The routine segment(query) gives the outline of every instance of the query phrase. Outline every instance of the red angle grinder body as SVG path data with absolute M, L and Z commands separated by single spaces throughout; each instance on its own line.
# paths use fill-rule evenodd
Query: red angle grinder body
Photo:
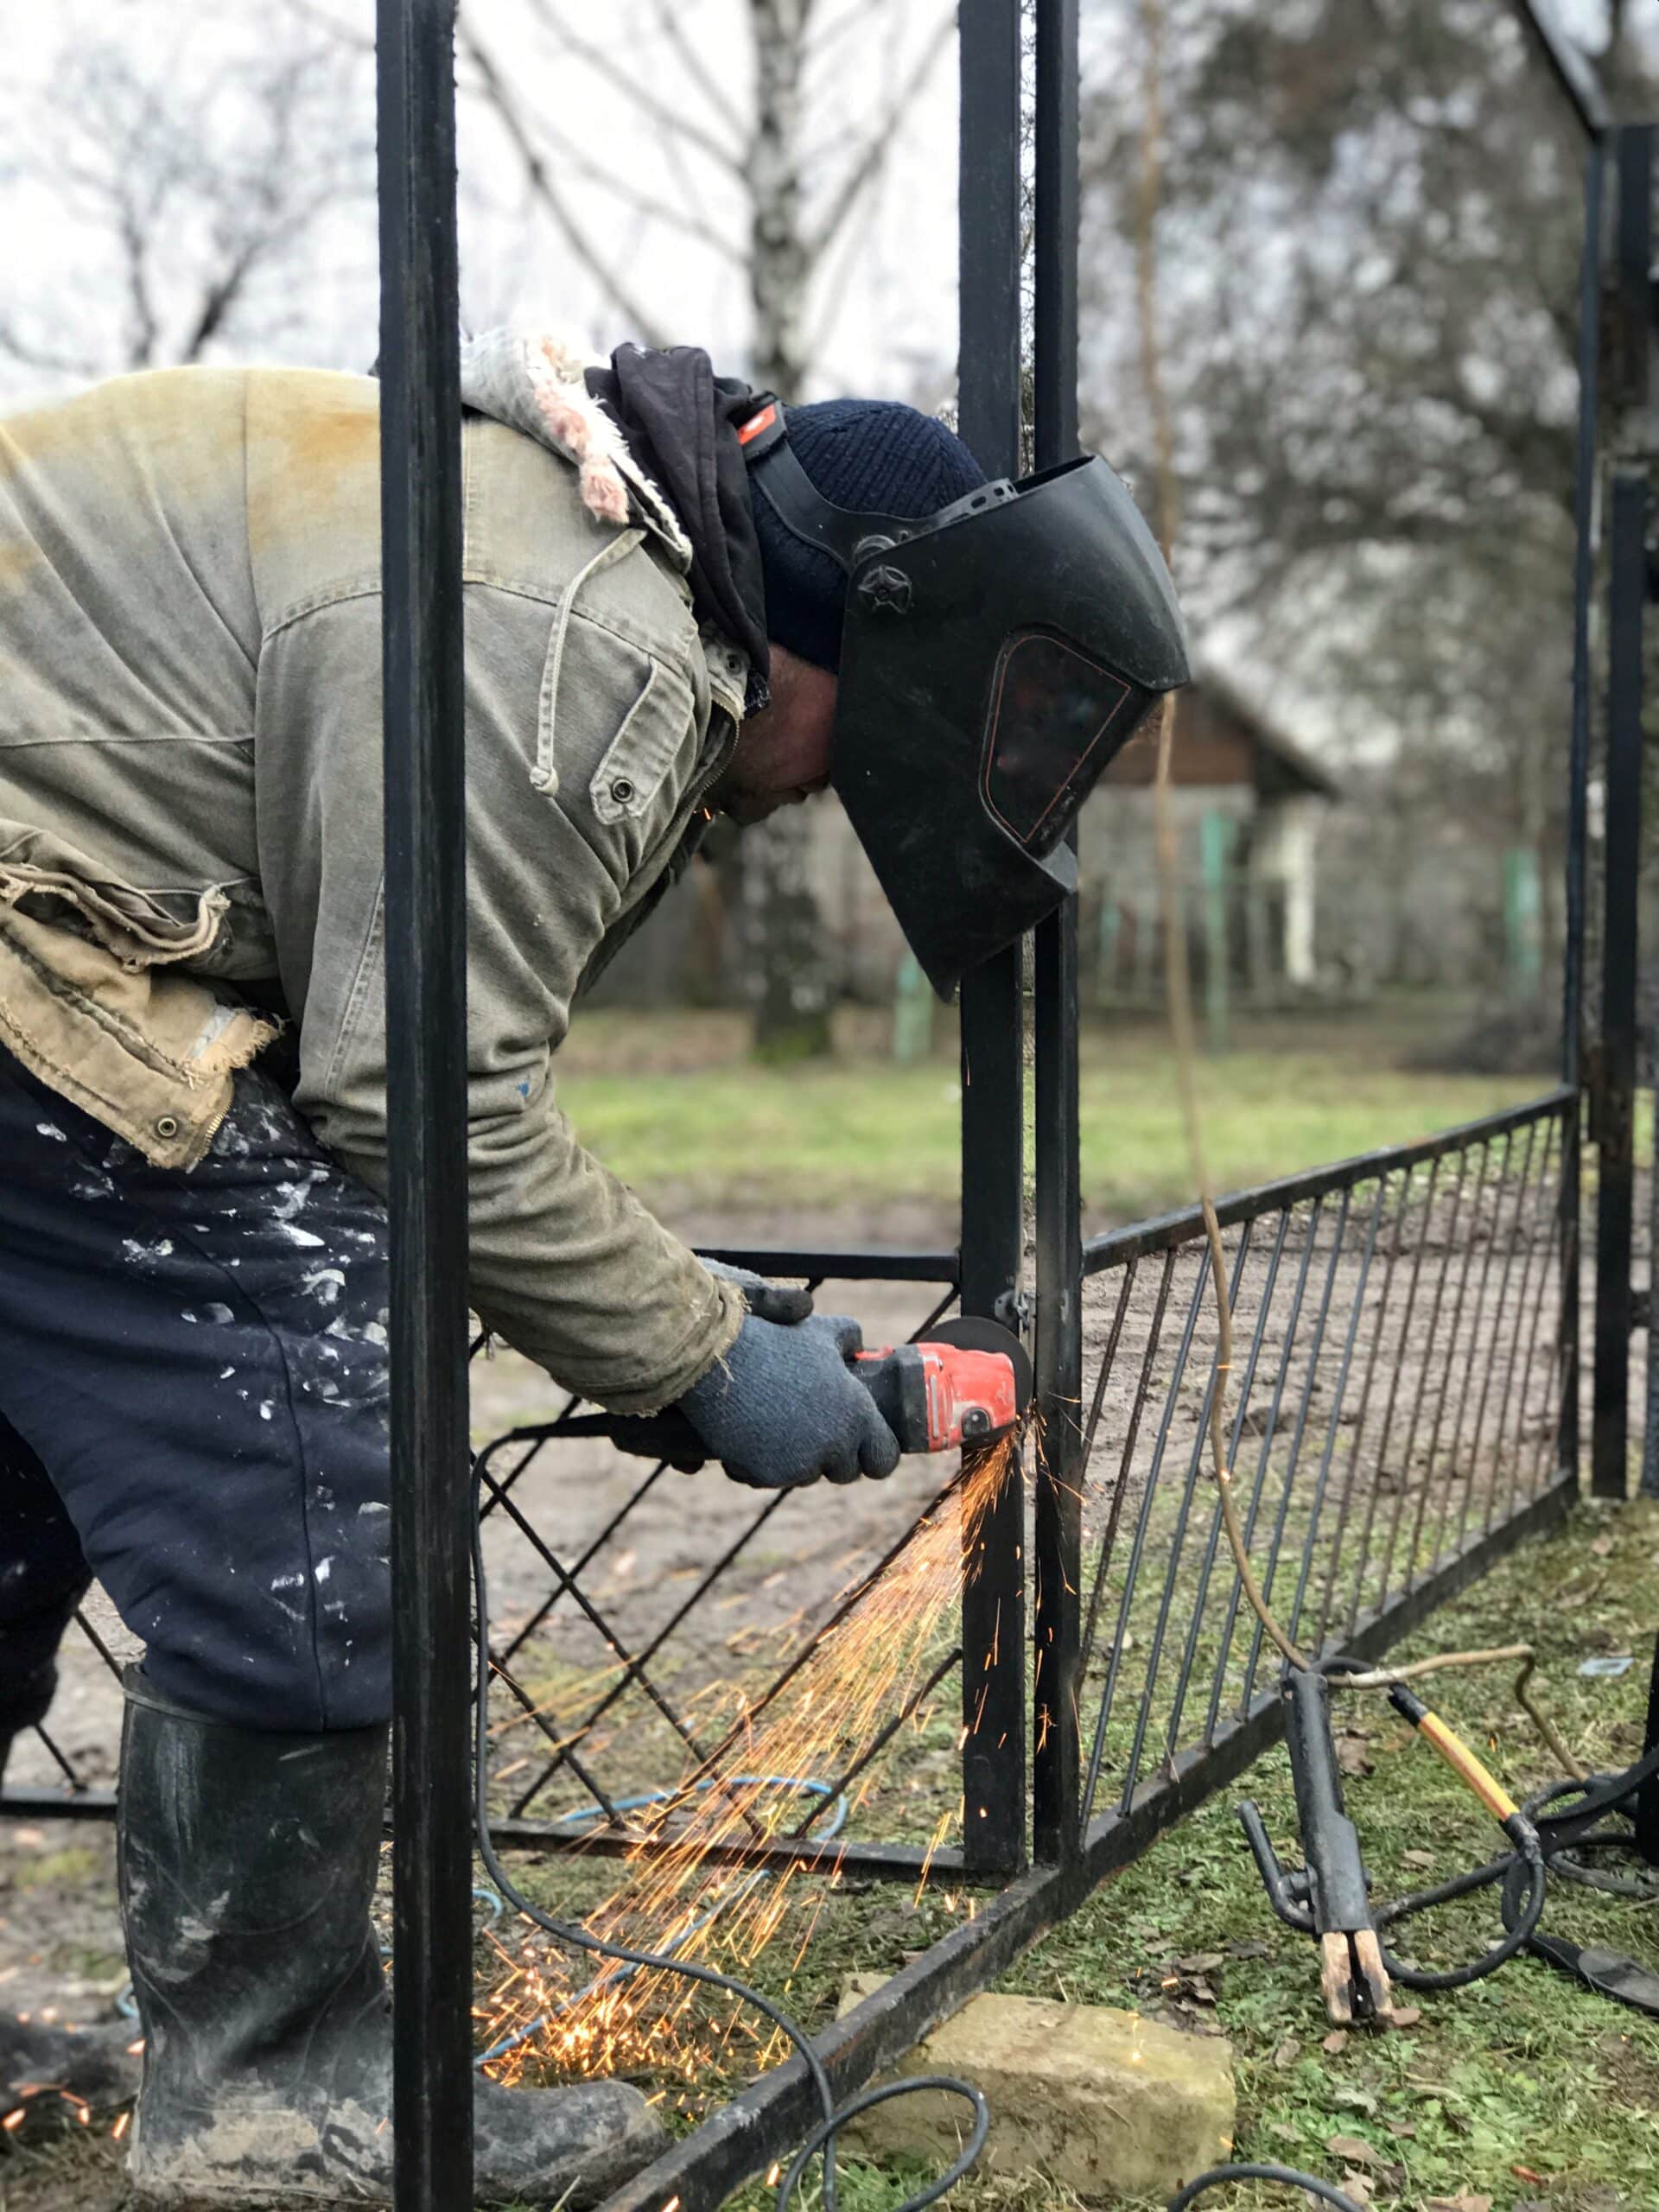
M 969 1320 L 940 1325 L 937 1335 L 923 1342 L 855 1354 L 853 1371 L 865 1384 L 906 1453 L 931 1453 L 963 1446 L 976 1448 L 998 1441 L 1017 1427 L 1030 1400 L 1030 1359 L 1017 1338 L 995 1323 Z
M 956 1448 L 979 1450 L 995 1444 L 1016 1429 L 1030 1402 L 1033 1379 L 1030 1357 L 1014 1333 L 991 1321 L 966 1318 L 938 1324 L 926 1341 L 858 1352 L 851 1362 L 853 1372 L 869 1391 L 906 1454 L 935 1453 Z M 687 1416 L 674 1408 L 647 1417 L 584 1417 L 559 1423 L 560 1434 L 606 1433 L 629 1453 L 660 1459 L 690 1472 L 704 1464 L 709 1454 Z

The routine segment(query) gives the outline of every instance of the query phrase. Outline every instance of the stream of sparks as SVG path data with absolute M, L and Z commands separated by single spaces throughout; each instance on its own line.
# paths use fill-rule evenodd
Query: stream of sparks
M 792 1916 L 802 1868 L 740 1866 L 714 1854 L 810 1827 L 813 1802 L 766 1778 L 834 1776 L 923 1689 L 959 1599 L 964 1560 L 978 1542 L 986 1510 L 1020 1459 L 1013 1437 L 973 1466 L 815 1649 L 773 1704 L 751 1714 L 740 1693 L 721 1684 L 726 1726 L 717 1760 L 687 1770 L 672 1798 L 653 1811 L 653 1834 L 627 1861 L 620 1885 L 582 1923 L 595 1936 L 746 1974 Z M 504 1972 L 477 2012 L 489 2045 L 521 2037 L 490 2069 L 499 2078 L 650 2074 L 689 2089 L 742 2054 L 757 2070 L 781 2057 L 784 2037 L 762 2019 L 663 1969 L 634 1969 L 571 1956 L 538 1933 L 526 1933 L 515 1952 L 498 1942 Z M 799 1930 L 790 1972 L 800 1966 L 836 1877 L 834 1857 L 805 1877 L 817 1889 Z M 926 1847 L 929 1862 L 962 1818 L 959 1803 L 936 1824 Z M 865 1802 L 879 1767 L 866 1767 L 849 1799 L 849 1812 Z

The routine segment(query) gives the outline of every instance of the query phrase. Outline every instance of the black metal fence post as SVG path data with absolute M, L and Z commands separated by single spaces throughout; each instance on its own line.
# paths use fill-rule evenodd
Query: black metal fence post
M 378 0 L 386 948 L 388 1032 L 391 1418 L 394 1668 L 394 2186 L 399 2212 L 454 2212 L 472 2201 L 472 1922 L 468 1732 L 469 1649 L 467 1319 L 464 732 L 454 0 Z
M 1079 1846 L 1081 1765 L 1077 1679 L 1081 1631 L 1082 1457 L 1082 1259 L 1078 1067 L 1077 917 L 1075 897 L 1039 928 L 1033 948 L 1036 1181 L 1036 1350 L 1039 1452 L 1034 1538 L 1033 1848 L 1039 1862 L 1071 1859 Z M 1065 461 L 1077 451 L 1078 0 L 1039 0 L 1037 14 L 1034 170 L 1033 460 L 1039 469 Z
M 1577 1471 L 1580 1457 L 1583 1027 L 1592 671 L 1591 613 L 1597 549 L 1601 262 L 1605 154 L 1599 137 L 1586 151 L 1578 334 L 1579 407 L 1574 480 L 1575 550 L 1573 577 L 1573 663 L 1565 879 L 1565 918 L 1562 995 L 1562 1077 L 1573 1096 L 1564 1126 L 1560 1199 L 1561 1277 L 1559 1329 L 1561 1393 L 1557 1464 Z
M 1624 459 L 1613 469 L 1609 518 L 1609 662 L 1600 1044 L 1594 1096 L 1594 1133 L 1599 1152 L 1592 1483 L 1596 1496 L 1623 1498 L 1627 1490 L 1630 1342 L 1631 1331 L 1638 883 L 1641 814 L 1643 620 L 1648 591 L 1646 539 L 1649 503 L 1645 441 L 1653 390 L 1652 194 L 1653 128 L 1624 127 L 1615 134 L 1618 185 L 1614 385 Z
M 988 475 L 1018 474 L 1020 437 L 1020 21 L 1018 0 L 963 0 L 959 13 L 959 429 Z M 1019 1483 L 1009 1481 L 982 1523 L 966 1567 L 963 1607 L 964 1853 L 973 1872 L 1013 1872 L 1025 1859 L 1024 1503 Z M 963 979 L 961 995 L 963 1116 L 962 1307 L 964 1313 L 1015 1321 L 1022 1253 L 1023 1064 L 1020 947 L 1013 947 Z

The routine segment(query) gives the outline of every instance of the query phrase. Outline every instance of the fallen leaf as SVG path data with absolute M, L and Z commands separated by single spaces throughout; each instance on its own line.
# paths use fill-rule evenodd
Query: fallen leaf
M 1543 2185 L 1547 2183 L 1548 2177 L 1541 2172 L 1522 2163 L 1511 2164 L 1510 2171 L 1513 2176 L 1526 2182 Z
M 1401 1855 L 1402 1863 L 1421 1869 L 1431 1868 L 1434 1863 L 1433 1854 L 1425 1850 L 1414 1848 L 1403 1851 Z
M 1268 2123 L 1268 2131 L 1281 2140 L 1294 2145 L 1300 2142 L 1300 2132 L 1293 2125 L 1281 2121 L 1272 2121 Z
M 1336 1747 L 1338 1765 L 1344 1775 L 1358 1778 L 1370 1776 L 1374 1771 L 1374 1761 L 1370 1756 L 1369 1737 L 1355 1731 L 1344 1731 L 1337 1738 Z
M 1611 1554 L 1615 1548 L 1615 1538 L 1610 1534 L 1605 1534 L 1595 1538 L 1590 1545 L 1591 1552 L 1599 1557 L 1605 1557 Z
M 1421 2007 L 1408 2005 L 1395 2007 L 1392 2015 L 1392 2024 L 1396 2028 L 1408 2029 L 1416 2026 L 1422 2018 Z
M 1247 1960 L 1262 1958 L 1271 1955 L 1271 1947 L 1266 1942 L 1257 1940 L 1232 1942 L 1227 1948 L 1227 1955 L 1235 1960 Z
M 1295 2037 L 1286 2037 L 1275 2048 L 1272 2056 L 1272 2063 L 1276 2068 L 1287 2068 L 1294 2064 L 1301 2053 L 1302 2045 Z
M 1488 2196 L 1464 2192 L 1451 2197 L 1434 2197 L 1425 2200 L 1423 2212 L 1491 2212 L 1492 2199 Z
M 1417 2130 L 1414 2123 L 1395 2120 L 1389 2120 L 1385 2123 L 1390 2134 L 1399 2139 L 1411 2139 L 1415 2138 Z
M 1362 2111 L 1369 2115 L 1376 2113 L 1379 2101 L 1376 2094 L 1362 2088 L 1345 2087 L 1337 2089 L 1332 2095 L 1332 2102 L 1344 2108 Z
M 1326 2035 L 1322 2041 L 1321 2049 L 1329 2055 L 1334 2056 L 1341 2052 L 1346 2046 L 1350 2038 L 1347 2030 L 1337 2029 Z
M 1356 2204 L 1366 2209 L 1368 2212 L 1375 2202 L 1375 2185 L 1366 2176 L 1352 2168 L 1344 2168 L 1341 2178 L 1341 2187 Z
M 1385 2167 L 1389 2162 L 1383 2154 L 1363 2139 L 1338 2133 L 1325 2139 L 1325 2147 L 1331 2154 L 1349 2163 L 1376 2168 Z
M 1202 1952 L 1178 1958 L 1175 1964 L 1181 1972 L 1195 1975 L 1205 1975 L 1224 1964 L 1224 1954 L 1217 1952 Z

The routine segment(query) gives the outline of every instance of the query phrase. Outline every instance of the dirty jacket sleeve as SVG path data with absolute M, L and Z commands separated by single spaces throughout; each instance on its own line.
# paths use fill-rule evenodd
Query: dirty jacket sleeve
M 619 1412 L 650 1412 L 679 1396 L 730 1344 L 742 1322 L 740 1295 L 714 1278 L 578 1141 L 555 1096 L 552 1062 L 583 967 L 607 930 L 656 876 L 701 765 L 695 701 L 683 671 L 601 624 L 572 615 L 554 664 L 560 705 L 556 751 L 547 693 L 552 609 L 518 592 L 467 586 L 467 1160 L 471 1299 L 484 1321 L 569 1387 Z M 385 1192 L 387 1154 L 380 750 L 380 598 L 367 588 L 299 615 L 264 642 L 258 679 L 260 858 L 287 999 L 302 1013 L 299 1105 L 332 1148 L 372 1187 Z

